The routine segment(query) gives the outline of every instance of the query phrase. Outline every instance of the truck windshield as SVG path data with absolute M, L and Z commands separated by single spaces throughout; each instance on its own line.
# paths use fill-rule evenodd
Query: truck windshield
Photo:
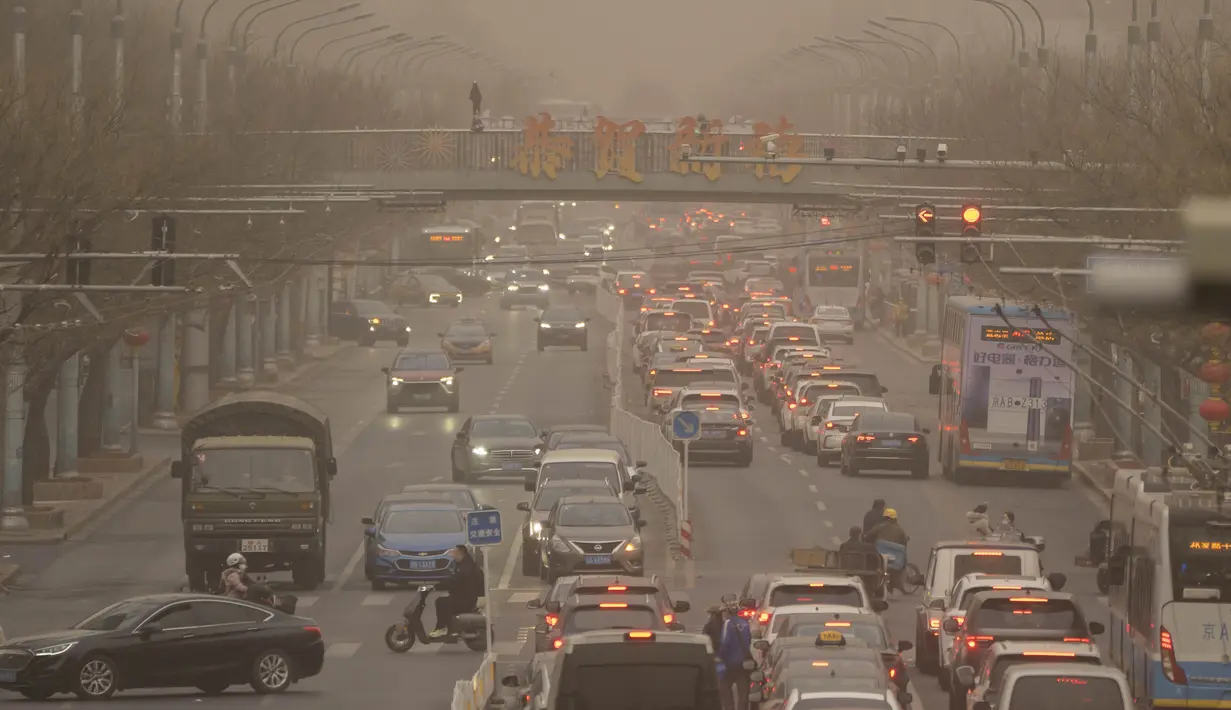
M 706 693 L 703 669 L 697 664 L 622 664 L 582 665 L 573 669 L 574 677 L 569 679 L 568 685 L 573 689 L 570 693 L 561 692 L 558 704 L 559 710 L 627 710 L 632 707 L 641 710 L 700 710 L 716 707 L 719 701 L 715 693 Z
M 220 489 L 275 489 L 290 493 L 312 492 L 316 489 L 313 451 L 301 449 L 275 448 L 239 448 L 235 449 L 209 449 L 196 452 L 192 481 L 192 491 L 206 491 Z

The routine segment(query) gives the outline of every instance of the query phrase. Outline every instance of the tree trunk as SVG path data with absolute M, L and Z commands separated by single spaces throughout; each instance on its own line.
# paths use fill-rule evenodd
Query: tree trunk
M 23 505 L 30 506 L 34 504 L 34 482 L 49 479 L 51 464 L 51 448 L 46 422 L 46 404 L 52 388 L 50 380 L 41 380 L 27 384 L 27 417 L 23 440 Z
M 94 456 L 102 451 L 103 443 L 104 414 L 106 410 L 107 382 L 108 377 L 114 377 L 115 373 L 108 372 L 110 343 L 98 343 L 86 351 L 90 364 L 87 377 L 82 384 L 79 401 L 78 414 L 78 457 Z

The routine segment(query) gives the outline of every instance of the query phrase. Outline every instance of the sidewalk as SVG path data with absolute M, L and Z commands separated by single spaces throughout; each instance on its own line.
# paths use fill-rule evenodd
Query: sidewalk
M 81 459 L 82 476 L 70 485 L 80 487 L 82 495 L 79 499 L 61 501 L 44 499 L 36 485 L 35 508 L 29 518 L 40 527 L 22 532 L 0 532 L 0 549 L 8 545 L 54 544 L 70 538 L 89 535 L 91 525 L 126 501 L 136 498 L 168 471 L 171 460 L 179 455 L 179 431 L 138 429 L 138 461 L 118 456 L 115 461 L 123 461 L 127 466 L 109 466 L 107 457 Z M 258 385 L 257 389 L 275 390 L 290 386 L 324 366 L 340 347 L 335 344 L 321 346 L 308 353 L 292 370 L 281 373 L 278 384 Z M 20 573 L 20 565 L 3 561 L 5 556 L 0 555 L 0 585 L 4 585 Z M 65 490 L 63 485 L 43 486 L 44 496 L 54 490 Z M 217 397 L 225 396 L 226 392 L 217 391 Z M 131 470 L 113 470 L 124 467 Z M 65 484 L 63 478 L 56 484 Z
M 918 362 L 925 364 L 936 364 L 939 360 L 939 341 L 933 337 L 922 334 L 913 334 L 902 337 L 898 337 L 891 329 L 871 320 L 865 320 L 864 331 L 874 333 L 892 347 L 906 356 Z

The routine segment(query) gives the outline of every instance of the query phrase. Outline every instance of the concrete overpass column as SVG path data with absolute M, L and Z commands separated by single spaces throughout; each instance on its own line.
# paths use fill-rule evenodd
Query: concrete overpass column
M 1094 394 L 1091 386 L 1082 375 L 1075 374 L 1074 400 L 1073 407 L 1073 439 L 1078 442 L 1086 441 L 1094 437 L 1094 419 L 1093 414 Z M 1072 355 L 1075 369 L 1079 372 L 1088 374 L 1092 373 L 1090 354 L 1082 349 L 1074 349 Z M 1085 333 L 1079 333 L 1078 337 L 1082 337 L 1087 342 L 1092 342 Z
M 927 332 L 928 315 L 927 314 L 929 305 L 927 275 L 923 267 L 919 267 L 916 295 L 915 333 L 921 335 Z
M 1134 382 L 1132 358 L 1126 349 L 1118 345 L 1113 347 L 1114 361 L 1116 365 L 1117 375 L 1113 390 L 1119 400 L 1132 406 L 1134 393 Z M 1116 409 L 1114 419 L 1116 434 L 1116 451 L 1133 451 L 1133 418 L 1131 412 L 1122 405 L 1115 403 Z
M 1154 431 L 1162 431 L 1162 409 L 1156 398 L 1146 397 L 1144 408 L 1145 421 L 1150 424 L 1143 432 L 1143 457 L 1147 466 L 1158 466 L 1162 464 L 1164 442 Z M 1160 394 L 1162 379 L 1161 368 L 1151 360 L 1142 362 L 1144 388 L 1156 394 Z

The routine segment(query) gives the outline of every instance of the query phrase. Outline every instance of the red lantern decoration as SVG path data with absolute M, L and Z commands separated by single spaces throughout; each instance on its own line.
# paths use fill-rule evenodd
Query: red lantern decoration
M 927 282 L 932 285 L 937 285 L 940 283 L 941 277 L 938 273 L 929 273 L 927 276 Z
M 143 346 L 149 342 L 150 338 L 150 334 L 144 329 L 137 328 L 125 330 L 122 335 L 124 342 L 131 347 L 137 348 Z
M 1198 375 L 1202 381 L 1212 385 L 1219 384 L 1225 384 L 1231 377 L 1231 368 L 1225 362 L 1219 361 L 1210 361 L 1203 364 L 1200 368 Z
M 1206 399 L 1199 407 L 1199 415 L 1205 420 L 1212 423 L 1225 421 L 1231 418 L 1231 404 L 1228 404 L 1225 400 L 1211 397 Z
M 1202 327 L 1200 332 L 1202 340 L 1207 344 L 1213 346 L 1223 346 L 1231 335 L 1231 328 L 1225 324 L 1220 322 L 1211 322 Z

